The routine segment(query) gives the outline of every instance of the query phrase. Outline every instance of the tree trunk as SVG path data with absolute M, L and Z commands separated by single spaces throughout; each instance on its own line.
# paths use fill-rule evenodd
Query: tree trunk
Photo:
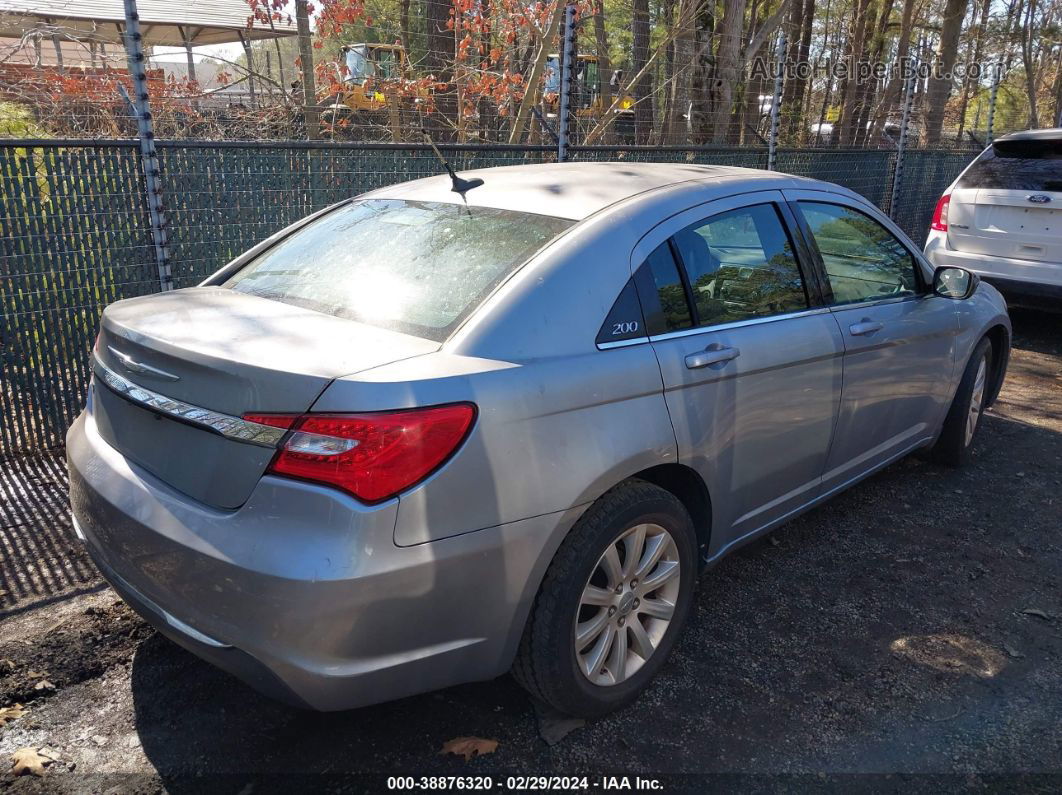
M 849 74 L 842 84 L 841 96 L 842 100 L 839 117 L 834 130 L 834 142 L 843 145 L 851 145 L 855 136 L 857 121 L 857 103 L 859 95 L 859 82 L 856 76 L 861 62 L 864 58 L 865 52 L 870 0 L 857 0 L 848 50 Z
M 1032 28 L 1036 14 L 1037 0 L 1028 0 L 1025 17 L 1025 21 L 1021 28 L 1021 47 L 1029 109 L 1028 128 L 1039 128 L 1038 112 L 1036 90 L 1037 65 L 1032 53 L 1034 32 Z
M 955 65 L 960 34 L 968 0 L 946 0 L 940 39 L 940 47 L 935 66 L 936 73 L 930 77 L 927 95 L 928 112 L 926 118 L 926 143 L 931 146 L 939 144 L 942 132 L 945 109 L 953 87 L 953 80 L 950 74 Z
M 605 24 L 605 13 L 603 0 L 595 0 L 593 22 L 598 62 L 598 87 L 600 108 L 603 110 L 611 106 L 613 99 L 610 81 L 612 74 L 612 66 L 610 56 L 607 30 Z M 612 141 L 611 129 L 606 134 L 606 144 Z
M 406 55 L 407 59 L 411 59 L 410 10 L 410 0 L 400 0 L 400 40 Z
M 710 112 L 710 88 L 715 72 L 715 60 L 711 46 L 715 31 L 714 2 L 702 2 L 698 7 L 695 24 L 693 73 L 691 83 L 691 124 L 693 143 L 702 144 L 710 140 L 711 121 Z
M 745 0 L 724 0 L 724 18 L 720 29 L 715 74 L 712 89 L 711 139 L 713 143 L 721 144 L 726 142 L 735 85 L 739 78 L 741 70 L 740 54 L 741 44 L 741 34 L 744 20 Z
M 970 54 L 967 66 L 980 63 L 984 38 L 984 34 L 987 23 L 992 0 L 983 0 L 980 10 L 980 16 L 972 42 L 968 50 Z M 966 117 L 971 91 L 976 83 L 968 71 L 963 80 L 963 91 L 960 103 L 959 122 L 957 137 L 957 143 L 961 144 L 962 139 L 965 128 Z
M 453 84 L 453 62 L 455 51 L 455 31 L 450 27 L 453 4 L 451 0 L 425 0 L 424 7 L 427 30 L 427 49 L 424 61 L 425 67 L 439 85 L 434 90 L 435 113 L 428 116 L 427 125 L 431 135 L 441 140 L 452 140 L 457 120 L 457 99 Z
M 737 142 L 743 146 L 749 145 L 750 128 L 756 129 L 752 122 L 753 114 L 758 114 L 758 97 L 762 80 L 755 74 L 750 74 L 746 84 L 741 103 L 740 135 Z M 747 34 L 744 45 L 746 53 L 749 45 L 759 23 L 760 15 L 760 0 L 752 0 L 750 8 Z M 756 145 L 758 141 L 751 144 Z
M 648 0 L 633 0 L 632 9 L 632 51 L 631 68 L 632 74 L 636 74 L 645 68 L 648 61 L 650 33 Z M 638 145 L 647 144 L 653 124 L 653 107 L 649 98 L 652 84 L 651 74 L 647 72 L 635 85 L 633 94 L 634 98 L 635 140 Z
M 689 112 L 689 87 L 693 72 L 693 23 L 697 9 L 697 0 L 680 0 L 675 12 L 674 62 L 675 66 L 670 88 L 671 95 L 670 110 L 666 143 L 686 142 L 686 116 Z
M 890 76 L 878 106 L 878 111 L 872 125 L 871 135 L 875 138 L 880 135 L 889 115 L 900 98 L 904 83 L 904 78 L 902 74 L 896 73 Z M 898 36 L 897 47 L 896 64 L 898 69 L 910 55 L 910 43 L 913 30 L 916 5 L 916 0 L 904 0 L 902 11 L 900 32 Z
M 306 135 L 308 139 L 316 139 L 319 135 L 319 112 L 317 108 L 312 44 L 307 0 L 295 0 L 296 18 L 300 63 Z
M 509 139 L 509 144 L 516 144 L 520 143 L 530 110 L 536 99 L 551 46 L 555 46 L 557 34 L 563 19 L 565 6 L 561 0 L 556 0 L 555 8 L 549 23 L 547 30 L 539 43 L 539 47 L 528 78 L 525 83 L 525 91 L 514 120 Z

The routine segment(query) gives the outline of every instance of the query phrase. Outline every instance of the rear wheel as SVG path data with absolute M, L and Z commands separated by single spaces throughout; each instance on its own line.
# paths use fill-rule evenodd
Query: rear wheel
M 696 576 L 696 536 L 689 516 L 681 502 L 669 492 L 641 480 L 631 480 L 610 491 L 590 507 L 570 533 L 551 564 L 532 610 L 512 673 L 531 694 L 563 713 L 588 717 L 604 714 L 631 703 L 664 663 L 689 612 Z
M 985 337 L 976 346 L 964 372 L 951 407 L 945 419 L 941 434 L 931 452 L 933 460 L 949 466 L 960 466 L 968 461 L 973 441 L 984 411 L 992 365 L 992 343 Z

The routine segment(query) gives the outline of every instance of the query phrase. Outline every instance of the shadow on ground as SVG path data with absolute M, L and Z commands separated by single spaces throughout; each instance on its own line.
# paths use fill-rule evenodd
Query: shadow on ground
M 90 589 L 102 581 L 76 538 L 70 521 L 68 491 L 65 460 L 61 453 L 47 453 L 41 455 L 0 459 L 0 617 L 42 605 L 59 598 Z

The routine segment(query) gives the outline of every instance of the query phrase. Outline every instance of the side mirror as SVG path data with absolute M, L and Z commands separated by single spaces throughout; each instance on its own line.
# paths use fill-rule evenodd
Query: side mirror
M 977 275 L 963 268 L 947 266 L 937 267 L 934 273 L 932 285 L 934 294 L 946 298 L 960 300 L 968 298 L 974 294 L 980 281 Z

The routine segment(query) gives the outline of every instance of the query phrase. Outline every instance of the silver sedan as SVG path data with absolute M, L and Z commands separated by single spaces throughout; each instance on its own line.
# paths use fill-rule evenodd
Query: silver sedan
M 582 163 L 499 168 L 390 186 L 328 208 L 266 240 L 194 288 L 117 302 L 104 312 L 86 409 L 68 433 L 74 525 L 103 574 L 132 606 L 171 639 L 272 695 L 320 710 L 344 709 L 512 672 L 536 697 L 567 713 L 594 717 L 631 702 L 665 662 L 688 615 L 697 578 L 725 555 L 914 450 L 953 466 L 968 457 L 982 413 L 1000 391 L 1012 332 L 1000 294 L 961 268 L 932 269 L 910 239 L 865 199 L 835 185 L 763 171 L 684 165 Z

